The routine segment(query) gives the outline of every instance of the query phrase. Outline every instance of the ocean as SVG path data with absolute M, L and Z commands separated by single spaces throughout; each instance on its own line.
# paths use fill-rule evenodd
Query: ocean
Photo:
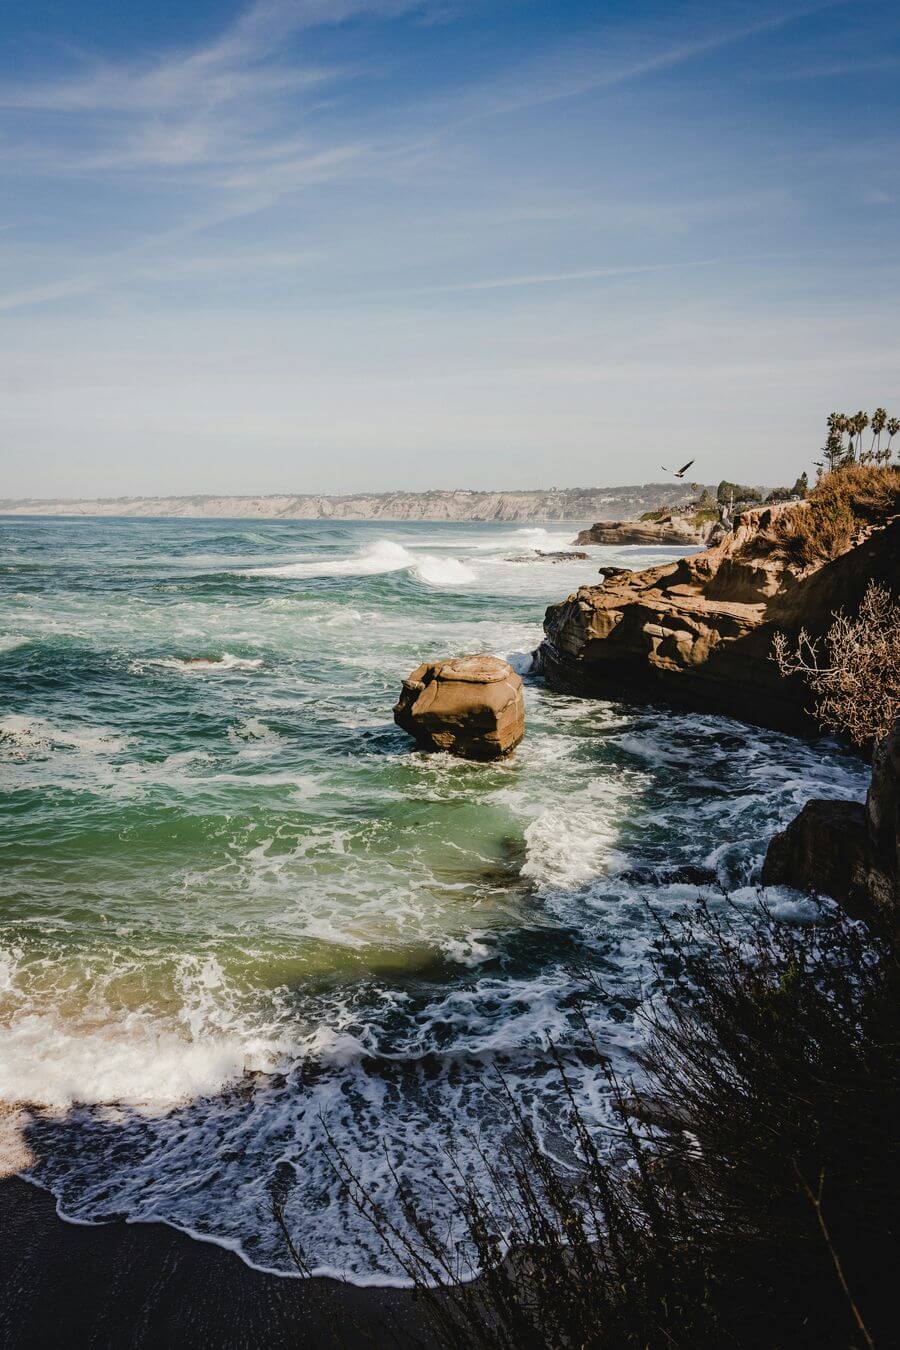
M 676 555 L 676 550 L 591 548 L 589 560 L 551 564 L 534 551 L 568 548 L 577 528 L 469 524 L 0 518 L 0 1101 L 14 1106 L 32 1157 L 27 1177 L 53 1192 L 62 1216 L 76 1222 L 160 1220 L 235 1250 L 253 1266 L 295 1272 L 271 1207 L 274 1192 L 312 1268 L 363 1283 L 403 1283 L 403 1272 L 348 1197 L 334 1168 L 339 1156 L 399 1224 L 404 1215 L 392 1168 L 438 1225 L 451 1223 L 445 1183 L 457 1167 L 476 1178 L 510 1126 L 498 1070 L 551 1150 L 564 1104 L 547 1037 L 563 1048 L 582 1112 L 600 1131 L 612 1113 L 591 1041 L 626 1073 L 641 1037 L 641 1008 L 661 994 L 653 957 L 659 925 L 705 898 L 737 924 L 758 903 L 758 872 L 768 839 L 812 796 L 864 796 L 866 766 L 827 740 L 809 743 L 716 717 L 559 696 L 528 672 L 546 605 L 595 580 L 601 563 L 642 567 Z M 483 650 L 509 659 L 526 680 L 527 738 L 510 761 L 485 766 L 419 752 L 391 720 L 402 677 L 424 659 Z M 802 924 L 810 906 L 787 891 L 767 893 L 779 913 Z

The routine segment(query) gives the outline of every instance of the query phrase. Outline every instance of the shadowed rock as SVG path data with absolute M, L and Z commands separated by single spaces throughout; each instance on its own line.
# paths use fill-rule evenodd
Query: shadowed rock
M 399 700 L 394 709 L 394 721 L 415 738 L 423 749 L 442 750 L 469 759 L 486 761 L 504 757 L 512 751 L 524 735 L 524 699 L 521 679 L 506 662 L 488 655 L 468 655 L 421 665 L 404 680 Z
M 873 762 L 873 776 L 865 807 L 852 801 L 811 800 L 785 830 L 771 840 L 764 863 L 762 878 L 764 885 L 782 884 L 828 896 L 841 902 L 854 917 L 879 918 L 895 928 L 900 918 L 900 719 L 896 720 L 892 731 L 877 744 Z

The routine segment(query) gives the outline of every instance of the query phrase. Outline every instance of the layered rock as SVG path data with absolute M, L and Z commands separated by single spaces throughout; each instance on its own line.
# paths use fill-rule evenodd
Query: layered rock
M 601 521 L 580 532 L 574 541 L 575 545 L 608 545 L 619 546 L 642 545 L 694 545 L 706 543 L 717 522 L 705 522 L 697 527 L 689 518 L 675 515 L 656 521 L 635 520 Z
M 843 903 L 854 916 L 885 921 L 894 928 L 900 920 L 900 717 L 875 749 L 873 775 L 865 807 L 855 802 L 816 799 L 808 803 L 786 829 L 771 840 L 765 859 L 762 878 L 764 885 L 784 884 L 831 897 Z
M 404 680 L 399 700 L 394 709 L 395 722 L 414 737 L 422 748 L 443 751 L 474 760 L 494 760 L 508 755 L 522 739 L 525 728 L 522 680 L 506 662 L 488 655 L 469 655 L 421 665 Z
M 754 723 L 794 732 L 812 730 L 806 685 L 795 679 L 783 679 L 771 657 L 773 635 L 779 630 L 794 638 L 802 626 L 815 637 L 829 628 L 836 610 L 857 608 L 870 579 L 896 590 L 900 573 L 900 520 L 860 529 L 852 547 L 832 562 L 804 569 L 786 558 L 774 526 L 782 512 L 806 509 L 801 503 L 752 508 L 738 517 L 735 529 L 706 551 L 644 571 L 610 576 L 601 585 L 584 587 L 547 610 L 539 663 L 551 687 L 587 696 L 666 700 L 679 706 L 732 715 Z

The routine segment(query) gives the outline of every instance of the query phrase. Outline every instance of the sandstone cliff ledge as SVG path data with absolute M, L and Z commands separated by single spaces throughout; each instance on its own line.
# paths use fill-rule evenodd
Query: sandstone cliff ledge
M 717 522 L 706 522 L 699 526 L 693 525 L 687 518 L 675 516 L 659 521 L 628 520 L 612 521 L 599 521 L 579 533 L 574 541 L 575 545 L 609 545 L 620 546 L 643 545 L 701 545 L 707 542 Z
M 602 585 L 585 587 L 547 610 L 538 662 L 552 688 L 585 696 L 661 700 L 683 707 L 729 715 L 772 728 L 802 733 L 814 728 L 807 712 L 809 693 L 800 681 L 783 679 L 771 657 L 773 635 L 780 630 L 793 637 L 802 626 L 814 636 L 827 630 L 837 609 L 856 609 L 870 580 L 876 580 L 896 591 L 900 577 L 900 516 L 878 525 L 861 525 L 846 551 L 827 563 L 803 567 L 788 558 L 775 524 L 782 513 L 809 509 L 802 503 L 748 509 L 719 544 L 701 553 L 637 573 L 609 577 Z

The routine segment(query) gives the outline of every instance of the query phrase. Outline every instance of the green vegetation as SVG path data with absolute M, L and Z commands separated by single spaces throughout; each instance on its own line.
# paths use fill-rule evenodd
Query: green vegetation
M 737 510 L 750 505 L 760 504 L 762 500 L 762 494 L 758 489 L 724 480 L 718 484 L 717 493 L 717 500 L 719 505 Z
M 865 1350 L 892 1343 L 896 1328 L 896 1272 L 900 1258 L 900 1153 L 895 1144 L 900 1106 L 900 975 L 896 953 L 886 937 L 822 913 L 813 927 L 787 926 L 760 909 L 752 940 L 740 942 L 702 905 L 681 932 L 660 931 L 659 960 L 676 992 L 651 1016 L 642 1090 L 618 1083 L 585 1025 L 580 1039 L 611 1086 L 620 1119 L 595 1134 L 574 1104 L 554 1126 L 552 1157 L 542 1148 L 526 1103 L 515 1099 L 498 1077 L 512 1126 L 510 1139 L 482 1141 L 490 1191 L 460 1174 L 454 1191 L 463 1244 L 435 1230 L 396 1170 L 408 1219 L 397 1227 L 338 1156 L 333 1164 L 350 1196 L 401 1262 L 430 1316 L 435 1346 L 480 1350 L 705 1350 L 795 1347 L 811 1350 Z M 476 1284 L 466 1284 L 461 1273 L 461 1244 L 483 1271 Z M 558 1071 L 567 1087 L 576 1064 L 574 1053 L 557 1048 Z

